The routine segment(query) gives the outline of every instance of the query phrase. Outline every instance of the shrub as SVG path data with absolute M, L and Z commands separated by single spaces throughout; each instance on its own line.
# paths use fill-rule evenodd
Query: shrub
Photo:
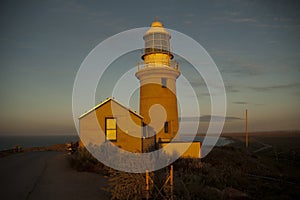
M 88 151 L 84 148 L 79 148 L 76 152 L 69 157 L 69 160 L 71 167 L 79 171 L 80 171 L 99 172 L 103 170 L 104 170 L 105 166 L 92 156 L 89 151 Z
M 143 174 L 139 174 L 127 173 L 114 170 L 113 172 L 112 170 L 109 179 L 109 190 L 108 190 L 111 194 L 111 199 L 140 199 L 145 195 L 145 179 Z

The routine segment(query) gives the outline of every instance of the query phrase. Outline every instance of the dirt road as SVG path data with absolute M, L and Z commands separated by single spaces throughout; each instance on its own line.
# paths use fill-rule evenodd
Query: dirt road
M 60 152 L 50 152 L 35 152 L 21 153 L 1 158 L 0 159 L 0 183 L 1 199 L 28 199 L 32 200 L 39 199 L 83 199 L 100 199 L 102 200 L 109 199 L 109 195 L 101 189 L 107 187 L 107 182 L 105 178 L 100 175 L 86 172 L 78 172 L 70 168 L 67 159 L 67 154 Z

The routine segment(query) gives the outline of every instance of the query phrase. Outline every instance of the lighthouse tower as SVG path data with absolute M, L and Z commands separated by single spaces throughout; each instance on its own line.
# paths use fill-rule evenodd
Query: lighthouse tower
M 176 135 L 179 127 L 178 124 L 178 113 L 176 91 L 176 80 L 180 74 L 177 63 L 171 60 L 174 58 L 170 50 L 170 39 L 171 37 L 167 30 L 163 27 L 162 23 L 156 20 L 151 25 L 150 29 L 145 34 L 143 38 L 145 43 L 144 53 L 142 57 L 144 63 L 138 66 L 138 71 L 136 72 L 136 76 L 140 81 L 140 113 L 144 118 L 145 125 L 151 125 L 153 121 L 160 119 L 161 115 L 159 114 L 151 113 L 151 109 L 159 104 L 160 109 L 164 109 L 165 116 L 164 121 L 157 122 L 161 124 L 159 130 L 156 130 L 156 141 L 170 141 Z

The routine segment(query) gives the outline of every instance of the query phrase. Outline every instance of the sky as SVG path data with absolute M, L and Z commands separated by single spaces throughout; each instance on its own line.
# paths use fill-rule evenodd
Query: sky
M 101 42 L 111 36 L 130 29 L 149 26 L 156 16 L 161 20 L 166 28 L 172 29 L 183 33 L 194 39 L 204 47 L 216 64 L 223 78 L 227 96 L 227 114 L 224 132 L 245 131 L 245 108 L 249 111 L 249 131 L 300 130 L 300 124 L 300 79 L 300 1 L 246 1 L 242 0 L 222 1 L 112 1 L 73 1 L 69 0 L 21 1 L 1 1 L 0 22 L 1 26 L 0 37 L 0 89 L 1 99 L 0 110 L 0 134 L 4 135 L 11 134 L 75 134 L 75 129 L 72 114 L 72 94 L 73 84 L 78 70 L 86 56 Z M 210 117 L 210 102 L 206 87 L 202 79 L 195 79 L 191 82 L 196 89 L 196 93 L 200 103 L 202 126 L 201 131 L 204 131 Z M 108 77 L 113 77 L 123 66 L 131 66 L 140 61 L 140 52 L 136 51 L 123 56 L 113 62 Z M 108 91 L 97 90 L 96 102 L 101 102 L 110 95 Z M 132 98 L 129 106 L 138 111 L 137 91 Z M 188 115 L 183 116 L 187 125 L 195 120 L 196 116 Z M 188 68 L 189 63 L 178 57 L 179 63 Z M 106 86 L 107 82 L 100 83 L 99 89 Z M 193 110 L 188 104 L 180 106 Z M 178 84 L 178 89 L 185 87 Z M 185 94 L 181 92 L 183 100 Z

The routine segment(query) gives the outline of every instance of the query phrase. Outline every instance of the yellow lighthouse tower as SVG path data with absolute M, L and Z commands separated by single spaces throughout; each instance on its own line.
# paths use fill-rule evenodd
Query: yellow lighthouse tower
M 176 62 L 172 62 L 173 56 L 170 50 L 170 39 L 171 37 L 167 30 L 163 27 L 162 23 L 156 20 L 151 25 L 150 29 L 145 34 L 143 38 L 145 43 L 144 53 L 142 57 L 144 63 L 138 66 L 138 71 L 136 72 L 136 76 L 140 81 L 140 113 L 144 118 L 144 122 L 147 126 L 161 117 L 159 113 L 155 114 L 151 113 L 151 109 L 159 104 L 160 109 L 164 109 L 165 119 L 164 121 L 160 121 L 161 126 L 156 132 L 156 141 L 169 141 L 175 136 L 179 128 L 178 123 L 178 113 L 176 91 L 176 79 L 181 75 Z

